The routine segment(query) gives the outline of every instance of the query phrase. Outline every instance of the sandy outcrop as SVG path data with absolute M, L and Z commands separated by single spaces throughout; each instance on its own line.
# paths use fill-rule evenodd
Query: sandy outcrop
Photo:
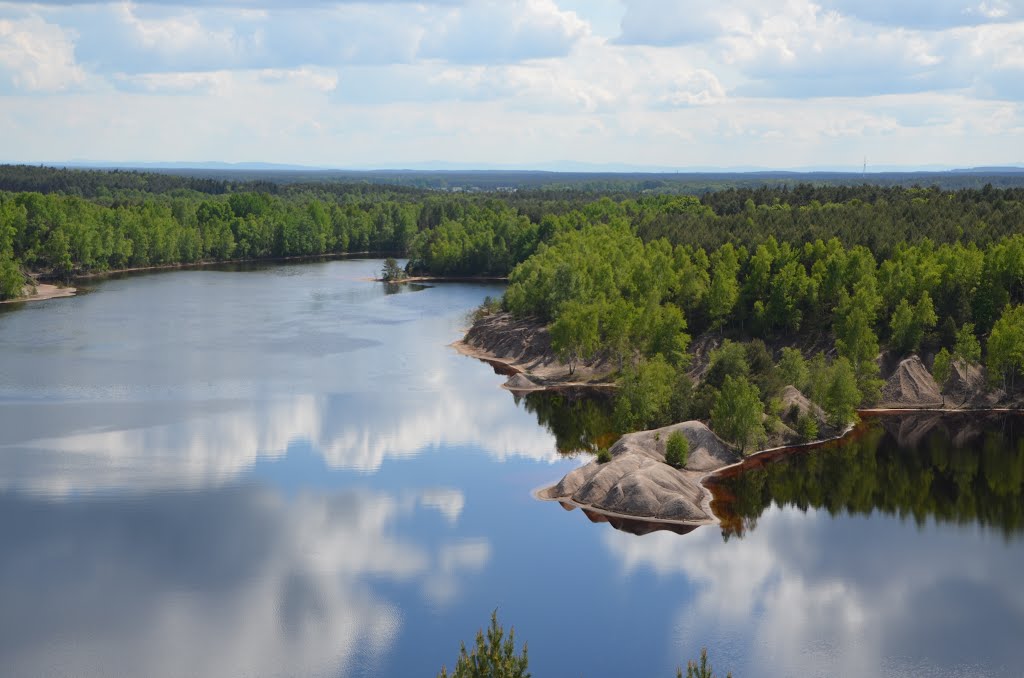
M 537 384 L 524 374 L 518 373 L 510 377 L 503 385 L 505 389 L 516 392 L 527 392 L 531 391 L 544 390 L 544 386 Z
M 938 385 L 919 357 L 915 355 L 901 361 L 882 389 L 881 407 L 890 408 L 934 408 L 943 406 L 943 398 Z
M 714 521 L 705 505 L 706 491 L 699 482 L 706 473 L 740 460 L 742 455 L 721 440 L 703 423 L 690 421 L 654 430 L 627 434 L 611 447 L 612 460 L 604 464 L 592 462 L 569 473 L 556 485 L 538 493 L 542 498 L 562 501 L 619 515 L 650 519 L 699 523 Z M 675 469 L 664 462 L 665 446 L 669 436 L 676 431 L 682 432 L 690 442 L 690 453 L 685 469 Z
M 957 359 L 950 364 L 950 375 L 942 386 L 942 390 L 947 396 L 947 405 L 967 407 L 983 407 L 993 405 L 1002 394 L 988 390 L 984 373 L 981 367 L 967 362 L 961 359 Z
M 811 401 L 799 390 L 791 385 L 787 385 L 782 392 L 780 398 L 784 415 L 788 415 L 795 407 L 799 417 L 811 415 L 820 423 L 824 423 L 826 418 L 824 412 L 821 407 Z
M 507 313 L 496 313 L 475 321 L 462 341 L 456 342 L 452 345 L 463 354 L 492 362 L 506 365 L 516 372 L 525 374 L 534 384 L 533 388 L 509 390 L 536 390 L 556 385 L 577 384 L 587 384 L 606 381 L 615 369 L 613 362 L 599 359 L 576 364 L 571 372 L 568 365 L 560 361 L 551 347 L 550 335 L 546 326 L 536 319 L 518 319 Z
M 73 287 L 62 287 L 50 284 L 40 283 L 34 286 L 26 285 L 23 291 L 24 296 L 12 299 L 0 301 L 0 303 L 15 303 L 33 301 L 39 301 L 51 299 L 71 297 L 77 295 L 77 289 Z

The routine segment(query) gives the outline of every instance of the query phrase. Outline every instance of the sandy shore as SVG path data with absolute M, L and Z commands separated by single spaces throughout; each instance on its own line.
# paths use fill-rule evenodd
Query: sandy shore
M 27 286 L 25 289 L 25 296 L 15 299 L 4 300 L 0 302 L 4 304 L 47 300 L 50 299 L 71 297 L 77 295 L 77 288 L 71 287 L 61 287 L 51 284 L 39 283 L 33 292 L 32 288 Z
M 508 283 L 508 278 L 504 276 L 411 276 L 396 280 L 386 280 L 383 278 L 368 278 L 367 281 L 378 282 L 383 282 L 393 284 L 418 283 L 445 282 L 463 282 L 472 283 L 476 282 L 491 283 Z
M 509 376 L 520 374 L 527 376 L 537 384 L 535 388 L 527 389 L 508 389 L 519 391 L 531 390 L 535 391 L 582 388 L 612 390 L 617 388 L 615 382 L 603 381 L 582 381 L 568 376 L 567 372 L 568 368 L 562 364 L 525 366 L 521 359 L 500 357 L 488 350 L 468 344 L 463 340 L 459 340 L 449 345 L 461 354 L 488 363 L 502 374 Z M 586 369 L 582 366 L 577 368 L 576 373 L 599 379 L 606 379 L 608 374 Z

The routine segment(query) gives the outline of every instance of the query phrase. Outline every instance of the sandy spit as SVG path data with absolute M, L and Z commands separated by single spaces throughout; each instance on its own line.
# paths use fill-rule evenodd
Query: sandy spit
M 39 283 L 34 290 L 28 286 L 25 289 L 25 296 L 19 298 L 0 301 L 0 304 L 21 303 L 35 301 L 41 301 L 50 299 L 71 297 L 77 295 L 77 288 L 73 287 L 61 287 L 51 284 Z

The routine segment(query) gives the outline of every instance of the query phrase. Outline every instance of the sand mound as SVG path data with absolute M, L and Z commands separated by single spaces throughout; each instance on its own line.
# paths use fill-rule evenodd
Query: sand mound
M 795 406 L 798 413 L 798 417 L 803 417 L 809 414 L 815 418 L 820 424 L 825 422 L 826 418 L 825 414 L 821 407 L 811 401 L 800 391 L 790 384 L 783 389 L 781 396 L 782 410 L 786 422 L 793 425 L 795 421 L 790 419 L 789 414 Z
M 702 509 L 704 491 L 699 482 L 704 473 L 738 461 L 742 456 L 720 439 L 702 423 L 694 421 L 625 435 L 611 447 L 612 461 L 602 465 L 592 462 L 567 474 L 558 484 L 541 493 L 544 498 L 565 500 L 607 511 L 642 518 L 689 521 L 705 521 L 713 518 Z M 664 463 L 665 445 L 669 436 L 676 431 L 681 431 L 690 442 L 690 453 L 686 467 L 680 471 Z
M 951 362 L 950 375 L 943 385 L 943 392 L 947 394 L 951 400 L 958 404 L 970 403 L 984 398 L 987 389 L 983 372 L 980 367 L 959 359 Z
M 559 360 L 552 348 L 549 331 L 543 323 L 533 318 L 516 318 L 509 313 L 491 314 L 475 321 L 461 342 L 456 342 L 455 346 L 462 353 L 486 360 L 504 363 L 525 374 L 546 384 L 592 382 L 603 381 L 614 371 L 616 364 L 599 355 L 575 365 L 573 370 Z
M 943 400 L 939 387 L 918 356 L 914 355 L 900 362 L 893 374 L 889 379 L 882 390 L 882 406 L 897 408 L 915 408 L 938 407 L 942 406 Z
M 543 386 L 539 385 L 523 374 L 515 374 L 508 379 L 503 386 L 507 389 L 513 391 L 529 391 L 544 390 Z
M 467 333 L 465 339 L 466 343 L 477 347 L 484 348 L 499 358 L 521 360 L 536 360 L 549 361 L 554 358 L 550 346 L 550 337 L 544 324 L 532 319 L 517 319 L 507 313 L 497 313 L 477 320 Z

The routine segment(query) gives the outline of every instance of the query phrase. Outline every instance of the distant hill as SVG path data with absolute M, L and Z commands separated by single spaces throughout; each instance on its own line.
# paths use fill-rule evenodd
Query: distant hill
M 167 183 L 156 177 L 176 177 L 184 179 L 177 185 L 207 192 L 231 191 L 230 184 L 244 184 L 252 186 L 307 184 L 371 184 L 420 189 L 450 191 L 571 190 L 617 193 L 645 192 L 701 195 L 722 189 L 794 186 L 799 184 L 853 186 L 868 184 L 880 186 L 936 186 L 948 190 L 985 187 L 1008 188 L 1024 187 L 1024 167 L 985 167 L 942 171 L 884 172 L 775 171 L 771 170 L 740 172 L 564 172 L 533 170 L 410 170 L 397 169 L 363 170 L 309 169 L 286 165 L 205 163 L 193 165 L 169 163 L 138 166 L 70 167 L 10 165 L 0 167 L 0 190 L 44 190 L 32 188 L 32 176 L 52 178 L 55 171 L 62 174 L 62 183 L 72 186 L 84 180 L 89 172 L 116 173 L 141 188 Z

